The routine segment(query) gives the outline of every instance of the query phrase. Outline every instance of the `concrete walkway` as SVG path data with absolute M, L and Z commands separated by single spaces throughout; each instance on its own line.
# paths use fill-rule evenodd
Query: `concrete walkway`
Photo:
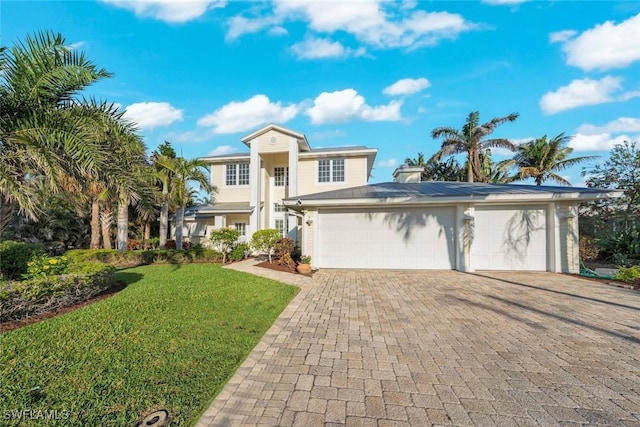
M 481 273 L 473 275 L 449 271 L 367 271 L 323 270 L 310 278 L 254 267 L 247 261 L 230 267 L 300 286 L 301 290 L 198 422 L 198 426 L 426 426 L 430 425 L 483 426 L 572 426 L 583 425 L 640 426 L 640 293 L 563 275 L 544 273 Z

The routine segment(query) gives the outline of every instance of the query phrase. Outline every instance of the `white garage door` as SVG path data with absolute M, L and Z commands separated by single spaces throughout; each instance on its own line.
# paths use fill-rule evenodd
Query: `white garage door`
M 352 212 L 320 211 L 318 215 L 317 232 L 317 266 L 323 268 L 420 269 L 452 269 L 455 263 L 455 251 L 454 234 L 455 214 L 454 207 L 425 209 L 394 209 Z
M 544 206 L 533 206 L 529 208 L 498 207 L 486 208 L 476 208 L 474 226 L 472 249 L 471 253 L 473 266 L 477 270 L 518 270 L 545 271 L 547 267 L 547 255 L 546 210 Z

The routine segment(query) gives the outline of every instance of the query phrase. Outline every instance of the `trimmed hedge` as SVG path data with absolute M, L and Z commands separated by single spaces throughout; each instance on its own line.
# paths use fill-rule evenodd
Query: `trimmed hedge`
M 117 282 L 114 275 L 115 269 L 112 265 L 101 263 L 79 263 L 73 265 L 71 273 L 60 275 L 35 277 L 27 280 L 7 282 L 0 286 L 0 322 L 20 319 L 29 316 L 36 315 L 87 300 L 115 286 Z
M 45 252 L 42 244 L 37 244 L 13 241 L 4 241 L 0 243 L 0 279 L 11 280 L 19 280 L 27 271 L 27 263 L 35 257 L 44 256 Z
M 84 249 L 76 249 L 67 251 L 65 255 L 78 262 L 93 262 L 95 261 L 107 263 L 120 267 L 126 267 L 161 263 L 166 264 L 175 264 L 205 262 L 221 263 L 222 255 L 218 252 L 210 249 L 197 248 L 181 251 L 168 249 L 164 250 L 129 251 L 123 252 L 115 250 L 99 249 L 100 250 Z

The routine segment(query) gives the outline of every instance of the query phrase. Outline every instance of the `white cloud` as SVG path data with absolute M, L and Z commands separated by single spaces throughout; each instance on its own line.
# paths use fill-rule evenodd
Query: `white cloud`
M 323 92 L 314 99 L 312 107 L 306 110 L 305 114 L 309 116 L 313 124 L 318 124 L 342 122 L 358 119 L 369 121 L 397 121 L 401 119 L 400 108 L 403 102 L 399 101 L 391 101 L 389 104 L 375 107 L 367 105 L 363 96 L 359 95 L 354 89 L 344 89 L 346 90 L 331 92 Z
M 324 34 L 347 33 L 366 45 L 381 48 L 415 48 L 426 45 L 434 45 L 444 39 L 453 39 L 463 32 L 475 29 L 476 25 L 465 20 L 461 15 L 445 12 L 428 12 L 416 10 L 417 2 L 390 2 L 381 0 L 334 2 L 328 8 L 326 2 L 307 0 L 275 0 L 272 15 L 260 15 L 264 11 L 254 12 L 254 17 L 234 17 L 229 22 L 229 31 L 227 38 L 232 39 L 244 34 L 258 31 L 276 25 L 280 26 L 287 21 L 305 21 L 311 33 Z
M 618 77 L 606 76 L 599 80 L 584 79 L 574 80 L 567 86 L 563 86 L 554 92 L 548 92 L 541 98 L 540 103 L 541 108 L 545 114 L 554 114 L 566 110 L 582 106 L 598 104 L 615 101 L 611 94 L 621 89 L 621 79 Z
M 300 59 L 340 58 L 351 56 L 362 56 L 365 52 L 364 48 L 360 48 L 356 50 L 346 48 L 339 42 L 316 38 L 309 38 L 301 42 L 294 44 L 291 48 L 292 52 Z
M 298 114 L 298 107 L 294 104 L 283 106 L 281 102 L 271 102 L 267 96 L 259 94 L 245 101 L 239 102 L 234 101 L 229 103 L 209 114 L 199 119 L 197 123 L 199 126 L 212 127 L 215 133 L 222 134 L 226 134 L 240 132 L 252 129 L 260 125 L 272 122 L 280 123 L 284 123 L 290 120 Z
M 611 21 L 607 21 L 588 30 L 574 38 L 569 38 L 562 40 L 564 44 L 562 48 L 567 56 L 567 63 L 585 70 L 623 68 L 640 59 L 640 13 L 618 24 Z
M 549 36 L 549 40 L 551 43 L 564 42 L 565 42 L 574 37 L 577 33 L 576 31 L 572 30 L 564 30 L 556 32 L 550 34 Z
M 225 36 L 227 40 L 233 40 L 243 36 L 241 35 L 256 33 L 266 28 L 274 26 L 280 22 L 276 17 L 269 16 L 254 18 L 247 18 L 243 16 L 236 16 L 228 19 L 228 24 L 229 28 Z M 274 28 L 282 28 L 275 26 Z M 282 30 L 286 32 L 283 27 Z
M 112 5 L 132 11 L 139 17 L 149 17 L 171 23 L 181 23 L 189 21 L 199 17 L 204 14 L 207 10 L 226 6 L 227 0 L 100 0 Z
M 617 144 L 621 144 L 626 140 L 630 140 L 629 136 L 625 135 L 621 135 L 614 137 L 609 133 L 603 133 L 587 135 L 579 133 L 573 137 L 569 143 L 569 147 L 573 148 L 576 151 L 607 151 L 614 147 Z
M 142 129 L 151 129 L 162 126 L 166 126 L 174 122 L 183 120 L 183 111 L 175 108 L 166 102 L 143 102 L 132 104 L 126 107 L 124 115 L 125 118 L 135 123 Z
M 601 133 L 610 133 L 633 132 L 640 132 L 640 118 L 621 117 L 602 126 L 596 126 L 589 124 L 584 124 L 577 128 L 577 132 L 582 134 L 591 135 Z
M 207 156 L 216 156 L 234 153 L 238 151 L 232 146 L 228 145 L 223 145 L 217 147 L 209 152 Z
M 377 162 L 378 167 L 385 167 L 389 168 L 394 167 L 397 165 L 397 160 L 394 158 L 390 158 L 392 159 L 385 160 L 381 160 Z
M 392 96 L 403 95 L 410 95 L 418 92 L 429 87 L 431 83 L 425 78 L 416 78 L 418 79 L 404 78 L 406 79 L 401 79 L 389 86 L 384 89 L 383 92 L 384 94 Z

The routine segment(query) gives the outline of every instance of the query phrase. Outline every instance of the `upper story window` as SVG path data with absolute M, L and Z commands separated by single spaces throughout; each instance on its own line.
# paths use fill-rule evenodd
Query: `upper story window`
M 274 170 L 274 186 L 282 187 L 283 186 L 288 185 L 288 167 L 275 167 Z
M 277 203 L 274 203 L 274 212 L 286 212 L 287 210 L 285 206 L 281 204 Z
M 328 159 L 324 160 L 318 160 L 318 182 L 322 183 L 325 182 L 345 182 L 345 170 L 344 159 Z
M 243 185 L 249 185 L 249 163 L 235 163 L 233 164 L 227 164 L 226 167 L 226 182 L 225 180 L 227 186 Z

